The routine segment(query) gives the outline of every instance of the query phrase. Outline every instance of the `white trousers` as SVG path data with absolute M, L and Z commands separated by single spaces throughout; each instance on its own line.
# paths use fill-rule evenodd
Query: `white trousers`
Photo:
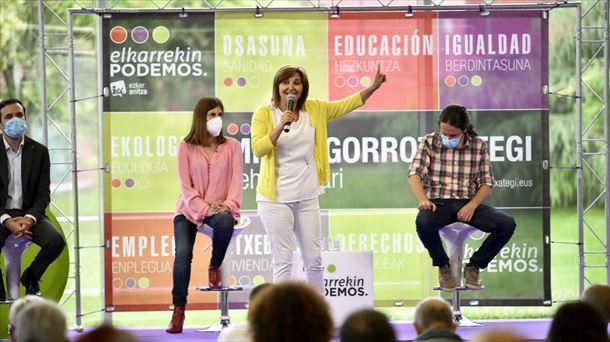
M 322 295 L 324 294 L 322 257 L 321 256 L 321 228 L 320 211 L 318 197 L 313 199 L 289 203 L 265 202 L 258 202 L 258 214 L 270 239 L 271 248 L 273 255 L 273 268 L 274 282 L 290 278 L 292 274 L 292 264 L 293 254 L 296 250 L 295 238 L 301 251 L 307 279 L 309 283 L 319 290 Z

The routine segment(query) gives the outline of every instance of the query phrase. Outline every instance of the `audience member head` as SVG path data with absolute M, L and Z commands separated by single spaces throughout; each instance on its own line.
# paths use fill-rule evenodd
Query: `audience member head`
M 350 314 L 341 327 L 340 336 L 341 342 L 366 342 L 370 341 L 383 342 L 395 342 L 396 340 L 394 329 L 390 324 L 387 316 L 384 314 L 375 310 L 365 309 Z
M 606 324 L 610 323 L 610 286 L 606 285 L 599 284 L 595 284 L 586 289 L 583 293 L 582 297 L 582 301 L 590 304 L 600 311 L 604 320 L 605 320 Z
M 286 281 L 267 286 L 257 294 L 248 312 L 248 318 L 254 342 L 295 342 L 299 341 L 318 342 L 328 342 L 332 338 L 333 324 L 328 305 L 322 296 L 312 287 L 304 282 Z
M 16 341 L 16 333 L 17 317 L 19 313 L 29 306 L 33 304 L 40 303 L 44 303 L 45 299 L 37 296 L 31 295 L 26 296 L 18 299 L 13 302 L 10 308 L 9 315 L 9 333 L 11 341 Z
M 507 330 L 501 330 L 488 330 L 476 336 L 469 341 L 474 342 L 500 342 L 498 341 L 505 342 L 526 342 L 527 340 L 521 336 L 511 331 Z
M 82 335 L 76 339 L 76 342 L 138 342 L 138 339 L 133 335 L 127 331 L 118 329 L 110 325 L 104 324 Z
M 547 340 L 550 342 L 572 342 L 574 341 L 587 342 L 608 341 L 608 335 L 606 325 L 601 315 L 592 305 L 582 302 L 574 302 L 564 304 L 558 308 L 552 321 Z
M 456 327 L 453 320 L 453 313 L 451 308 L 445 300 L 439 297 L 427 297 L 418 303 L 415 310 L 415 319 L 414 324 L 417 334 L 419 335 L 428 330 L 433 329 L 443 329 L 455 331 Z
M 67 337 L 67 323 L 65 314 L 57 304 L 46 300 L 42 302 L 29 305 L 20 312 L 16 318 L 16 340 L 20 342 L 60 342 L 69 341 Z
M 222 330 L 218 337 L 218 341 L 252 341 L 250 324 L 236 324 Z M 246 306 L 250 312 L 252 304 L 255 300 L 261 293 L 261 292 L 272 284 L 268 283 L 263 283 L 256 286 L 250 291 L 249 300 L 248 304 Z
M 255 299 L 262 291 L 264 289 L 271 285 L 271 283 L 263 283 L 256 286 L 250 291 L 249 298 L 249 304 L 248 306 L 249 308 Z

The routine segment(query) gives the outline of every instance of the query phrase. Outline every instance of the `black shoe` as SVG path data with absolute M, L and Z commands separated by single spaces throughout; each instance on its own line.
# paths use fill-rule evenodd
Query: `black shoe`
M 24 270 L 26 271 L 22 274 L 21 281 L 22 284 L 25 288 L 26 295 L 32 295 L 41 296 L 40 288 L 39 285 L 38 280 L 32 273 L 29 267 L 28 269 Z

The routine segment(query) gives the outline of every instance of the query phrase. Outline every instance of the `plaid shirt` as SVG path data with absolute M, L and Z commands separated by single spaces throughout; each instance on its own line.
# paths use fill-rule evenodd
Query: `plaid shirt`
M 491 165 L 487 145 L 481 138 L 467 136 L 465 145 L 452 149 L 443 147 L 440 133 L 436 132 L 425 135 L 420 143 L 416 154 L 409 169 L 409 176 L 417 175 L 421 177 L 426 194 L 429 199 L 437 198 L 444 199 L 471 199 L 482 185 L 493 186 L 493 178 L 491 174 Z

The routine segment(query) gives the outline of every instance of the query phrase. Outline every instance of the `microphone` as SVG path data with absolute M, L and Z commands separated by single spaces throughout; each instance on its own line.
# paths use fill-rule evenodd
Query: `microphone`
M 292 111 L 294 110 L 295 102 L 296 98 L 296 94 L 292 92 L 288 94 L 288 99 L 287 110 Z M 291 123 L 289 122 L 285 123 L 285 124 L 283 129 L 286 133 L 290 131 L 290 127 Z

